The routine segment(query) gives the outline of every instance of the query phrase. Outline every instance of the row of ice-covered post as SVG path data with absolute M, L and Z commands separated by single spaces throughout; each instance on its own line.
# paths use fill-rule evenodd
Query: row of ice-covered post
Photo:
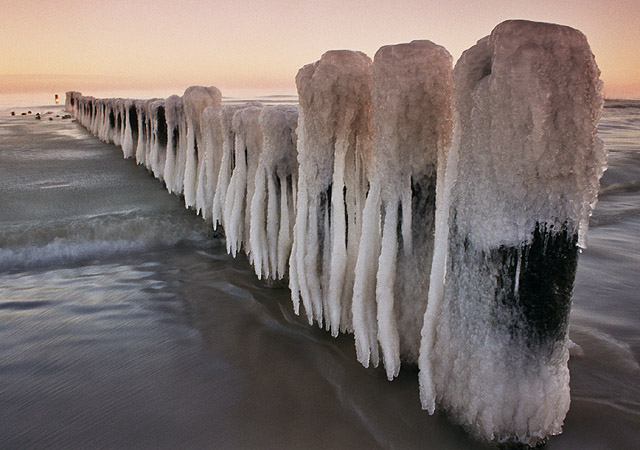
M 452 71 L 452 58 L 444 48 L 426 40 L 382 47 L 372 60 L 361 52 L 331 50 L 296 74 L 300 106 L 263 106 L 260 102 L 224 106 L 218 88 L 192 87 L 165 100 L 97 99 L 69 91 L 66 106 L 86 128 L 103 140 L 121 146 L 125 157 L 135 158 L 208 221 L 224 228 L 229 253 L 246 252 L 260 278 L 289 280 L 294 310 L 333 333 L 353 332 L 358 360 L 364 365 L 383 363 L 389 380 L 398 375 L 402 361 L 419 364 L 422 405 L 432 413 L 437 404 L 482 440 L 536 444 L 559 432 L 569 406 L 567 329 L 577 258 L 605 165 L 605 151 L 595 135 L 602 102 L 599 72 L 584 35 L 569 27 L 523 21 L 506 21 L 462 55 Z

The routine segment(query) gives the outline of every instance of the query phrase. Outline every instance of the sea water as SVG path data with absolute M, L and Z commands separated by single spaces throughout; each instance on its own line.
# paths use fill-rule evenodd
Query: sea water
M 0 114 L 0 448 L 315 448 L 484 449 L 439 413 L 431 417 L 420 408 L 416 367 L 404 366 L 395 382 L 387 382 L 384 369 L 364 368 L 356 361 L 352 335 L 333 338 L 292 313 L 289 289 L 273 288 L 258 280 L 244 256 L 228 257 L 224 240 L 139 165 L 123 159 L 120 148 L 100 142 L 71 120 L 63 120 L 61 106 L 10 107 L 4 102 Z M 587 249 L 580 255 L 571 316 L 571 404 L 562 435 L 551 439 L 546 449 L 599 449 L 640 447 L 640 108 L 640 102 L 607 102 L 598 131 L 609 151 L 609 166 L 590 226 Z M 261 99 L 285 104 L 296 100 L 288 97 L 269 97 Z

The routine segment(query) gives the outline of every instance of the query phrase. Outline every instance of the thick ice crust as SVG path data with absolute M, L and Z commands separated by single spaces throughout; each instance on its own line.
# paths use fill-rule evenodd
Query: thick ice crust
M 602 103 L 599 71 L 583 34 L 565 26 L 510 20 L 497 26 L 492 33 L 463 54 L 453 71 L 455 126 L 444 185 L 443 206 L 437 213 L 436 245 L 419 362 L 422 406 L 432 412 L 437 401 L 455 418 L 481 439 L 534 445 L 559 432 L 570 403 L 566 340 L 571 291 L 576 267 L 578 234 L 584 232 L 604 167 L 605 153 L 595 134 Z
M 565 26 L 523 21 L 507 21 L 497 26 L 492 33 L 462 55 L 454 71 L 455 94 L 453 99 L 458 115 L 456 131 L 459 135 L 459 176 L 466 184 L 458 183 L 454 189 L 457 210 L 464 211 L 458 218 L 457 228 L 477 245 L 491 248 L 529 240 L 536 223 L 563 225 L 567 220 L 569 227 L 576 230 L 587 221 L 595 201 L 606 159 L 605 150 L 596 135 L 596 125 L 603 104 L 599 72 L 585 36 L 578 31 Z

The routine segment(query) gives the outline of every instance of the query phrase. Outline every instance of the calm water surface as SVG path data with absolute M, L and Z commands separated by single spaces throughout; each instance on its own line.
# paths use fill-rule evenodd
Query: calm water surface
M 119 148 L 99 142 L 77 124 L 60 118 L 61 106 L 30 108 L 43 114 L 43 120 L 9 113 L 10 109 L 0 109 L 0 448 L 222 448 L 325 449 L 384 448 L 485 449 L 441 415 L 430 416 L 420 409 L 416 368 L 404 368 L 396 381 L 388 383 L 383 370 L 365 369 L 356 362 L 352 336 L 333 338 L 292 314 L 288 289 L 272 288 L 258 281 L 245 258 L 227 256 L 221 239 L 142 168 L 123 158 Z M 580 256 L 570 334 L 577 346 L 570 361 L 572 400 L 563 435 L 549 440 L 548 449 L 605 449 L 640 448 L 640 132 L 640 107 L 605 108 L 599 131 L 611 154 L 597 208 L 591 222 L 588 249 Z

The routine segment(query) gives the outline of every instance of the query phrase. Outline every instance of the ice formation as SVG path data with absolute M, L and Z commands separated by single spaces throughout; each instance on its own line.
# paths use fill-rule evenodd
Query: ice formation
M 162 181 L 164 180 L 164 170 L 166 162 L 167 140 L 167 128 L 165 114 L 165 100 L 150 101 L 146 104 L 150 127 L 150 134 L 149 153 L 147 159 L 147 167 L 153 174 L 157 178 Z
M 202 215 L 205 220 L 211 220 L 212 216 L 213 198 L 222 160 L 223 146 L 222 107 L 206 107 L 203 111 L 200 120 L 204 146 L 204 156 L 198 172 L 198 181 L 196 193 L 196 212 Z
M 198 180 L 199 167 L 204 159 L 204 145 L 201 127 L 201 116 L 204 109 L 210 106 L 221 106 L 221 102 L 222 96 L 220 90 L 215 87 L 209 87 L 193 86 L 186 89 L 183 96 L 184 115 L 186 120 L 187 139 L 185 151 L 186 157 L 184 172 L 184 190 L 183 190 L 186 208 L 195 206 L 195 202 Z
M 447 50 L 429 41 L 414 41 L 410 43 L 381 47 L 374 57 L 372 93 L 375 167 L 364 209 L 363 225 L 356 268 L 353 302 L 353 324 L 358 360 L 366 366 L 371 362 L 378 366 L 380 347 L 389 380 L 398 375 L 401 359 L 417 363 L 423 318 L 427 303 L 428 279 L 432 259 L 437 172 L 442 177 L 451 135 L 451 57 Z
M 81 92 L 75 91 L 67 91 L 65 97 L 65 111 L 73 114 L 77 116 L 78 108 L 77 102 L 78 98 L 82 96 Z
M 266 106 L 262 111 L 259 119 L 263 137 L 263 147 L 255 174 L 254 191 L 251 203 L 250 230 L 250 243 L 252 261 L 258 278 L 283 279 L 287 274 L 287 265 L 291 250 L 293 235 L 293 221 L 295 217 L 295 202 L 298 172 L 296 143 L 297 139 L 296 130 L 298 119 L 298 108 L 291 106 Z
M 448 159 L 443 199 L 436 218 L 436 244 L 419 361 L 422 405 L 432 413 L 437 403 L 473 433 L 486 440 L 535 444 L 559 432 L 569 406 L 567 327 L 580 236 L 593 206 L 605 160 L 605 151 L 596 136 L 596 125 L 602 105 L 600 74 L 583 33 L 564 26 L 522 21 L 507 21 L 497 26 L 491 34 L 463 53 L 453 72 L 454 136 Z
M 351 304 L 355 266 L 362 222 L 362 216 L 372 155 L 371 60 L 363 53 L 343 50 L 327 52 L 315 63 L 304 66 L 296 76 L 300 107 L 298 129 L 299 174 L 297 208 L 292 252 L 290 260 L 290 285 L 294 310 L 298 313 L 301 300 L 309 322 L 315 321 L 336 336 L 339 332 L 351 329 Z
M 559 432 L 569 406 L 567 325 L 577 258 L 605 164 L 605 152 L 595 133 L 602 104 L 600 75 L 584 35 L 565 26 L 508 20 L 462 55 L 451 74 L 451 58 L 445 49 L 426 40 L 380 48 L 373 61 L 360 52 L 331 51 L 296 74 L 300 108 L 249 103 L 223 106 L 218 88 L 192 87 L 165 100 L 99 99 L 68 91 L 64 107 L 98 138 L 121 146 L 125 157 L 135 159 L 214 226 L 223 225 L 229 253 L 246 252 L 259 278 L 275 280 L 289 277 L 294 312 L 299 313 L 301 302 L 308 320 L 332 332 L 354 332 L 358 360 L 366 366 L 383 361 L 389 380 L 397 375 L 402 361 L 419 362 L 421 405 L 432 413 L 438 405 L 480 439 L 534 445 Z
M 235 162 L 236 154 L 235 150 L 236 140 L 236 133 L 233 127 L 233 118 L 236 112 L 244 108 L 252 106 L 261 107 L 260 103 L 251 103 L 253 104 L 229 105 L 223 106 L 220 112 L 220 122 L 222 137 L 222 153 L 213 201 L 212 210 L 212 217 L 214 230 L 220 224 L 226 229 L 224 214 L 227 192 L 233 171 L 235 167 Z
M 138 100 L 135 102 L 138 118 L 138 141 L 137 141 L 135 158 L 137 163 L 146 166 L 146 161 L 150 139 L 149 138 L 149 131 L 150 127 L 148 114 L 146 104 L 148 100 Z
M 168 133 L 168 137 L 165 166 L 164 170 L 166 187 L 169 192 L 180 194 L 183 190 L 184 177 L 186 158 L 186 151 L 181 151 L 186 148 L 186 122 L 182 97 L 176 95 L 172 95 L 165 100 L 165 115 Z
M 131 158 L 136 154 L 137 136 L 138 131 L 137 112 L 135 106 L 134 101 L 130 99 L 126 99 L 123 103 L 124 115 L 124 120 L 122 140 L 121 142 L 123 154 L 125 158 Z
M 263 106 L 248 106 L 240 109 L 233 114 L 232 127 L 235 137 L 234 168 L 228 185 L 223 212 L 227 251 L 234 256 L 243 249 L 250 256 L 251 250 L 249 239 L 251 200 L 254 193 L 255 174 L 263 145 L 263 137 L 259 117 Z

